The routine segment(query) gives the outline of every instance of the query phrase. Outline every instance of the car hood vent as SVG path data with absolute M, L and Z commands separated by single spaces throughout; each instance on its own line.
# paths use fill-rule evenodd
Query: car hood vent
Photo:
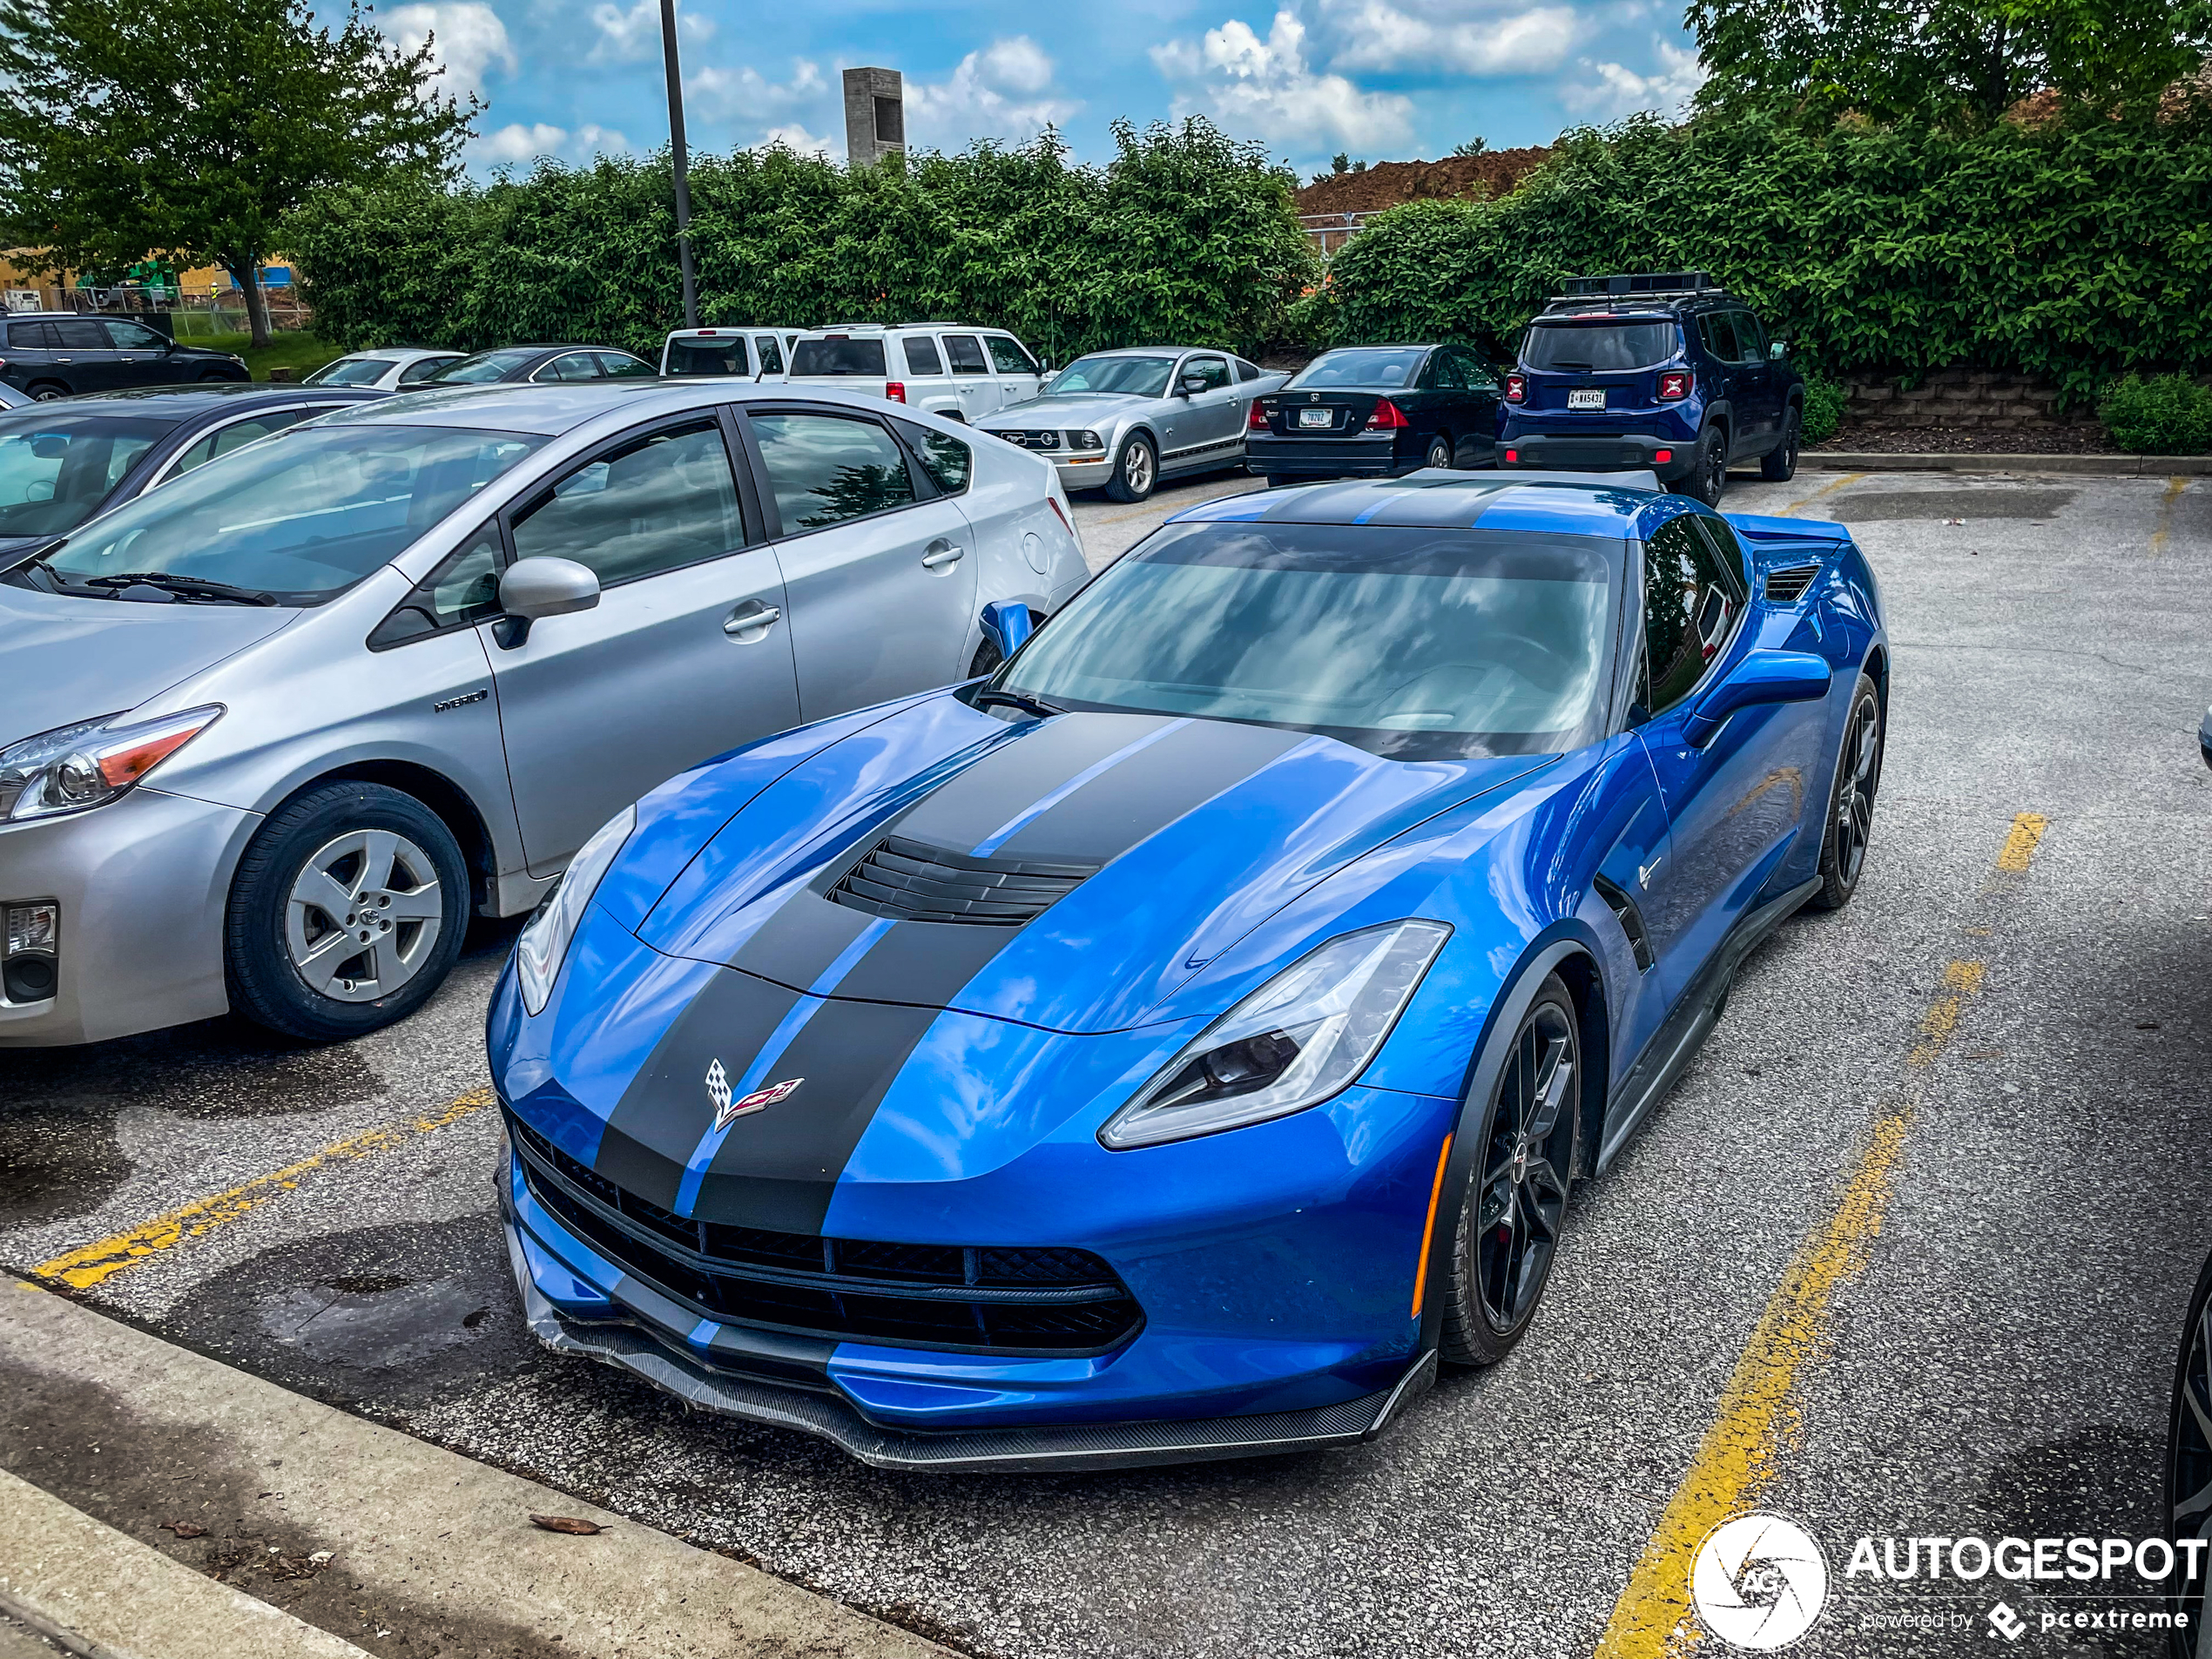
M 1793 604 L 1801 598 L 1822 568 L 1816 563 L 1768 571 L 1764 580 L 1764 594 L 1769 602 L 1782 604 Z
M 826 895 L 831 901 L 894 920 L 1020 927 L 1096 871 L 1097 866 L 976 858 L 897 836 L 883 837 Z

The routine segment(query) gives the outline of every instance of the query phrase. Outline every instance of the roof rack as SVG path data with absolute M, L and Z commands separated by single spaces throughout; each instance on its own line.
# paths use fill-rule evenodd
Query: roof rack
M 1565 279 L 1561 293 L 1553 297 L 1552 303 L 1595 299 L 1642 299 L 1723 293 L 1721 284 L 1703 270 L 1679 272 L 1633 273 Z

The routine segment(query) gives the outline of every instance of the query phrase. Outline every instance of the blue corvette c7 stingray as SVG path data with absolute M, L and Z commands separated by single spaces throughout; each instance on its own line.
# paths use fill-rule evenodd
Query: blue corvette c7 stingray
M 502 1182 L 513 1265 L 536 1335 L 649 1379 L 703 1407 L 822 1435 L 879 1466 L 976 1470 L 1092 1467 L 1278 1452 L 1375 1435 L 1446 1366 L 1494 1361 L 1527 1329 L 1560 1243 L 1570 1183 L 1604 1168 L 1710 1030 L 1743 956 L 1800 906 L 1841 906 L 1859 882 L 1882 756 L 1889 654 L 1875 577 L 1841 525 L 1717 515 L 1639 475 L 1429 473 L 1217 500 L 1180 515 L 1096 580 L 988 678 L 771 737 L 672 779 L 599 832 L 524 932 L 493 1001 L 488 1037 L 511 1149 Z

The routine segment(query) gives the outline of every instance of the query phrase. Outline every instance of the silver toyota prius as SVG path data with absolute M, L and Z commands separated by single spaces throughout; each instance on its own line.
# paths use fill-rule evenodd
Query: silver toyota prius
M 995 662 L 980 615 L 994 601 L 1055 611 L 1088 577 L 1053 468 L 940 418 L 841 395 L 736 382 L 649 382 L 440 388 L 353 407 L 225 457 L 28 551 L 0 579 L 0 1047 L 84 1042 L 239 1010 L 276 1029 L 315 1041 L 352 1036 L 401 1018 L 430 995 L 456 958 L 469 917 L 526 912 L 609 814 L 675 773 L 759 736 L 958 679 Z

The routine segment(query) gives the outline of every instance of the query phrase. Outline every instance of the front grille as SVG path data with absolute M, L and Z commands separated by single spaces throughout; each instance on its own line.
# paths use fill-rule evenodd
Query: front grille
M 1096 870 L 1096 865 L 1054 864 L 972 857 L 893 835 L 880 841 L 825 895 L 834 902 L 895 920 L 1016 927 L 1025 924 Z
M 941 1350 L 1015 1355 L 1103 1353 L 1129 1340 L 1142 1325 L 1142 1311 L 1110 1267 L 1091 1251 L 1066 1247 L 935 1245 L 836 1238 L 687 1220 L 627 1192 L 560 1150 L 509 1114 L 508 1122 L 531 1195 L 577 1238 L 626 1271 L 712 1319 L 810 1335 Z
M 1059 432 L 1053 429 L 1019 430 L 998 430 L 985 428 L 990 435 L 1022 448 L 1034 450 L 1054 450 L 1062 447 Z
M 1821 569 L 1817 563 L 1769 571 L 1764 579 L 1764 594 L 1769 602 L 1783 604 L 1792 604 L 1801 598 Z

